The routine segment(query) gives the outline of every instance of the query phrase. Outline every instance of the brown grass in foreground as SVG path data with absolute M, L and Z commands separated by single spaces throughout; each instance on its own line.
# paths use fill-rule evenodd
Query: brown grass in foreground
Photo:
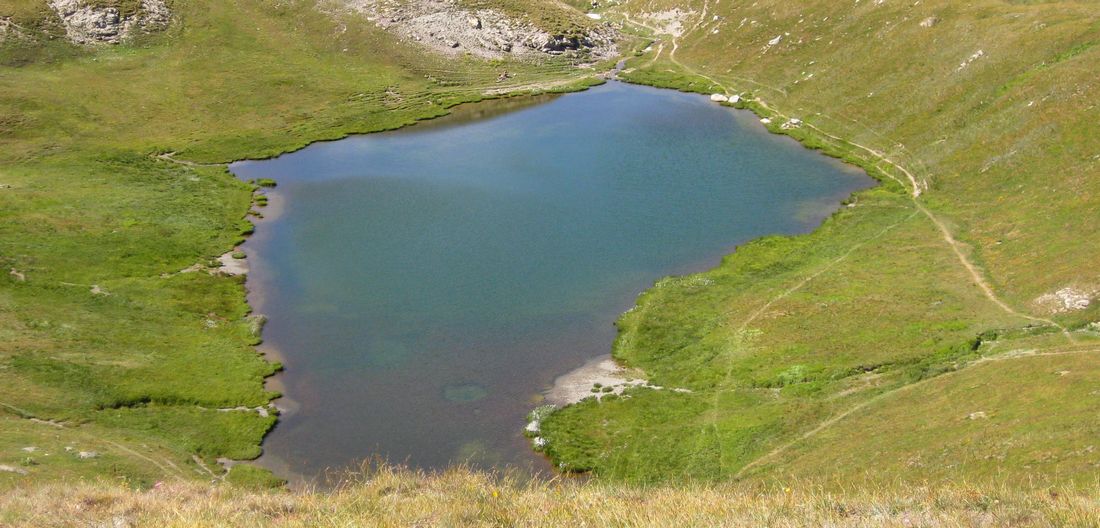
M 911 487 L 899 492 L 873 487 L 827 491 L 813 487 L 681 486 L 640 487 L 600 482 L 522 481 L 460 469 L 432 475 L 394 469 L 381 469 L 353 479 L 331 491 L 251 491 L 226 485 L 176 482 L 162 484 L 151 490 L 133 490 L 112 482 L 56 483 L 11 490 L 0 497 L 0 526 L 210 527 L 419 526 L 774 526 L 931 526 L 1100 526 L 1100 494 L 1046 490 L 1025 492 L 956 485 L 944 487 Z

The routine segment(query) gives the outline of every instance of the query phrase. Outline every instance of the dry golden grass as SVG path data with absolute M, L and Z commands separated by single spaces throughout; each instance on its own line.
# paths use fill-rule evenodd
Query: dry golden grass
M 458 469 L 435 475 L 385 468 L 355 477 L 332 491 L 251 491 L 226 485 L 213 486 L 191 482 L 166 483 L 149 490 L 133 490 L 119 484 L 104 481 L 75 484 L 53 483 L 13 490 L 0 497 L 0 525 L 13 527 L 72 526 L 240 527 L 261 526 L 297 527 L 302 526 L 757 526 L 1100 526 L 1100 494 L 1043 490 L 1024 492 L 954 485 L 943 488 L 901 486 L 900 491 L 868 487 L 844 490 L 798 485 L 764 487 L 687 485 L 638 487 L 592 481 L 527 481 Z

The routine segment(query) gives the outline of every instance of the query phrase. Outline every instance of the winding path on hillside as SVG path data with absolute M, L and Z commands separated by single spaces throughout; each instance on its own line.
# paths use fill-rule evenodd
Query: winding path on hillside
M 879 163 L 884 164 L 906 176 L 907 184 L 886 170 L 883 173 L 907 189 L 910 198 L 918 210 L 932 222 L 941 233 L 943 240 L 951 249 L 972 280 L 982 291 L 987 298 L 1005 312 L 1011 315 L 1058 328 L 1072 344 L 1075 340 L 1065 327 L 1050 319 L 1035 316 L 1021 312 L 1013 308 L 998 296 L 984 276 L 964 252 L 961 245 L 952 234 L 944 222 L 927 208 L 919 198 L 930 185 L 925 177 L 919 179 L 909 170 L 883 152 L 866 145 L 847 140 L 827 132 L 810 123 L 803 122 L 802 125 L 813 130 L 818 134 L 842 145 L 849 145 L 868 154 Z M 729 93 L 734 92 L 726 84 L 683 63 L 676 57 L 680 38 L 696 30 L 705 19 L 709 9 L 709 1 L 705 1 L 702 13 L 694 25 L 680 35 L 662 34 L 659 29 L 633 19 L 624 13 L 620 13 L 628 23 L 654 32 L 655 36 L 667 36 L 671 43 L 671 49 L 668 55 L 669 61 L 690 74 L 707 80 Z M 788 120 L 792 119 L 758 97 L 754 97 L 753 101 L 775 116 Z M 746 79 L 739 79 L 763 86 L 780 93 L 785 91 Z M 881 136 L 877 131 L 863 125 L 874 134 Z
M 1015 309 L 998 296 L 978 267 L 971 260 L 944 221 L 922 203 L 921 194 L 929 188 L 928 178 L 919 178 L 889 155 L 872 147 L 841 138 L 804 121 L 801 125 L 840 145 L 848 145 L 869 155 L 880 167 L 882 173 L 902 186 L 917 211 L 860 243 L 854 245 L 846 252 L 808 275 L 791 287 L 777 294 L 748 316 L 739 326 L 738 336 L 743 335 L 757 318 L 777 302 L 799 290 L 849 257 L 853 252 L 919 213 L 929 220 L 940 233 L 942 241 L 949 247 L 966 273 L 987 299 L 1007 314 L 1030 321 L 1059 329 L 1071 346 L 1077 342 L 1068 329 L 1053 320 L 1028 314 Z M 749 470 L 775 458 L 792 447 L 814 436 L 855 413 L 900 392 L 910 390 L 942 376 L 935 376 L 881 393 L 823 421 L 794 439 L 749 462 L 734 473 L 734 478 L 740 478 Z M 668 38 L 670 46 L 667 60 L 687 73 L 706 80 L 721 88 L 726 93 L 735 93 L 726 84 L 681 62 L 676 56 L 680 38 L 697 30 L 706 19 L 710 2 L 705 0 L 702 12 L 690 28 L 678 34 L 671 34 L 632 18 L 624 12 L 617 13 L 629 24 L 651 31 L 658 44 L 657 52 L 644 66 L 652 66 L 666 47 L 660 37 Z M 981 359 L 963 366 L 949 375 L 988 361 L 1074 353 L 1099 352 L 1100 348 L 1074 351 L 1053 351 L 1042 353 L 1009 355 Z M 716 439 L 718 434 L 718 415 L 721 391 L 715 391 L 709 428 Z M 752 101 L 774 116 L 787 121 L 792 119 L 757 96 Z M 737 80 L 766 88 L 786 96 L 786 91 L 748 79 L 737 78 Z M 731 353 L 725 379 L 728 384 L 735 367 L 734 357 Z M 697 453 L 705 448 L 705 435 L 701 435 Z M 886 137 L 872 128 L 859 124 L 877 136 Z M 723 450 L 718 449 L 720 468 Z M 892 172 L 904 174 L 904 181 Z
M 0 402 L 0 406 L 6 409 L 17 418 L 24 419 L 36 424 L 65 430 L 83 438 L 91 445 L 105 445 L 125 458 L 136 460 L 151 464 L 160 470 L 161 474 L 171 478 L 186 479 L 187 475 L 181 468 L 169 459 L 164 457 L 158 460 L 117 442 L 83 430 L 79 426 L 71 427 L 63 423 L 52 420 L 46 420 L 38 418 L 28 411 L 4 402 Z M 209 470 L 203 465 L 203 469 Z
M 781 445 L 741 467 L 734 475 L 734 479 L 741 478 L 750 470 L 773 459 L 798 444 L 818 434 L 855 413 L 884 400 L 903 393 L 936 380 L 940 380 L 985 364 L 1010 360 L 1092 353 L 1100 352 L 1100 348 L 1086 348 L 1073 350 L 1057 349 L 1044 352 L 1027 351 L 1019 353 L 1006 353 L 1001 355 L 983 357 L 950 372 L 937 376 L 929 377 L 879 394 L 827 419 L 808 431 L 788 442 Z

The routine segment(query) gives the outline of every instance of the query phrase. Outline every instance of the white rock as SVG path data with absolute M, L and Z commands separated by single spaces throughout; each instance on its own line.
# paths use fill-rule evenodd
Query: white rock
M 802 122 L 800 119 L 794 118 L 790 118 L 787 122 L 783 124 L 782 128 L 787 129 L 797 128 L 801 126 Z
M 957 71 L 960 71 L 968 66 L 977 60 L 985 56 L 984 50 L 978 50 L 970 56 L 963 62 L 958 66 Z
M 146 31 L 164 28 L 169 23 L 170 13 L 164 0 L 142 0 L 139 12 L 130 16 L 123 16 L 117 8 L 91 5 L 85 0 L 51 0 L 47 3 L 59 16 L 65 28 L 67 39 L 78 44 L 88 44 L 105 43 L 116 44 L 131 36 L 135 29 Z
M 783 37 L 783 35 L 779 35 L 769 41 L 768 44 L 769 46 L 773 46 L 777 45 L 782 41 Z
M 710 94 L 710 100 L 713 102 L 726 102 L 730 99 L 726 96 L 718 93 Z
M 484 58 L 495 59 L 508 55 L 524 58 L 531 58 L 545 54 L 556 55 L 572 52 L 594 62 L 604 58 L 617 57 L 616 30 L 608 25 L 599 24 L 585 30 L 584 34 L 568 38 L 548 32 L 535 26 L 524 18 L 512 17 L 492 8 L 472 9 L 454 1 L 392 2 L 384 0 L 338 0 L 335 4 L 344 4 L 349 9 L 364 15 L 378 26 L 405 39 L 418 42 L 441 53 L 451 56 L 467 53 Z M 585 13 L 592 20 L 600 20 L 603 16 L 596 13 Z
M 1042 295 L 1033 301 L 1037 304 L 1045 306 L 1055 313 L 1059 313 L 1086 309 L 1091 305 L 1092 297 L 1096 292 L 1091 292 L 1086 290 L 1069 287 L 1065 287 L 1054 292 Z

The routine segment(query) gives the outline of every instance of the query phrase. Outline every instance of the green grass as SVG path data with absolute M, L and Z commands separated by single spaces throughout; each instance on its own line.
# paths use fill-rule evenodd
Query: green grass
M 950 482 L 965 474 L 971 480 L 995 481 L 1021 487 L 1064 484 L 1086 487 L 1096 484 L 1095 445 L 1081 440 L 1096 437 L 1095 403 L 1094 386 L 1098 373 L 1094 353 L 1067 353 L 1063 355 L 1025 357 L 984 362 L 891 395 L 848 420 L 790 448 L 754 470 L 755 474 L 776 476 L 795 474 L 808 479 L 858 482 L 868 480 L 886 484 L 902 475 L 909 481 Z M 835 447 L 853 438 L 879 439 L 840 449 Z M 912 423 L 912 416 L 923 417 L 919 424 Z
M 1094 478 L 1093 429 L 1075 403 L 1094 399 L 1087 388 L 1047 375 L 1040 360 L 1009 359 L 995 368 L 975 360 L 1021 349 L 1057 352 L 1068 340 L 1052 325 L 1010 313 L 984 295 L 932 220 L 940 220 L 1001 301 L 1025 316 L 1053 319 L 1076 330 L 1098 319 L 1097 308 L 1052 315 L 1032 301 L 1041 294 L 1069 286 L 1087 289 L 1100 286 L 1096 244 L 1088 241 L 1100 222 L 1100 140 L 1096 86 L 1098 18 L 1084 3 L 1009 5 L 1000 2 L 851 5 L 823 1 L 750 3 L 687 2 L 698 15 L 688 18 L 674 57 L 670 35 L 630 62 L 624 75 L 629 81 L 703 93 L 741 93 L 747 100 L 740 105 L 774 120 L 768 128 L 867 169 L 884 186 L 859 194 L 813 234 L 794 238 L 768 237 L 741 247 L 712 272 L 662 280 L 621 318 L 614 356 L 667 390 L 634 389 L 625 397 L 586 402 L 554 413 L 542 423 L 548 454 L 565 469 L 592 471 L 603 477 L 642 481 L 804 478 L 858 481 L 872 474 L 880 481 L 1003 479 L 1018 485 L 1087 484 Z M 958 424 L 965 403 L 1015 413 L 1021 418 L 996 428 L 1002 450 L 945 448 L 989 438 Z M 992 392 L 962 398 L 949 409 L 940 395 L 953 381 L 980 378 Z M 685 6 L 681 1 L 631 1 L 607 13 L 614 19 Z M 862 146 L 884 154 L 930 187 L 918 198 L 928 216 L 908 197 L 909 177 Z M 1100 351 L 1095 334 L 1076 331 L 1085 351 Z M 808 125 L 784 131 L 784 115 L 801 118 Z M 913 457 L 935 461 L 914 470 L 905 464 Z M 930 29 L 918 23 L 933 14 L 941 21 Z M 980 49 L 983 55 L 965 67 L 958 67 Z
M 900 480 L 1007 482 L 1014 486 L 1085 485 L 1095 473 L 1091 353 L 1100 345 L 1100 301 L 1087 310 L 1052 315 L 1032 301 L 1066 286 L 1100 289 L 1095 233 L 1100 231 L 1098 70 L 1100 23 L 1090 3 L 892 2 L 632 0 L 603 10 L 610 21 L 681 6 L 693 10 L 674 49 L 669 35 L 641 35 L 633 44 L 655 39 L 652 51 L 632 57 L 626 80 L 688 91 L 741 93 L 742 106 L 774 120 L 767 128 L 866 169 L 883 184 L 858 194 L 812 234 L 751 241 L 706 274 L 663 279 L 621 318 L 613 355 L 663 390 L 637 389 L 542 416 L 547 454 L 564 469 L 637 482 L 810 479 L 879 485 Z M 221 163 L 291 151 L 314 141 L 395 128 L 501 92 L 571 91 L 598 82 L 561 59 L 535 64 L 438 57 L 401 45 L 359 17 L 322 15 L 306 0 L 272 3 L 258 0 L 173 2 L 177 17 L 170 29 L 115 48 L 79 49 L 62 42 L 60 25 L 38 1 L 0 0 L 0 16 L 11 17 L 37 37 L 0 46 L 0 271 L 0 314 L 0 463 L 26 472 L 0 472 L 0 483 L 107 476 L 127 486 L 147 487 L 160 478 L 218 478 L 216 457 L 252 458 L 275 417 L 221 408 L 265 406 L 272 396 L 262 381 L 279 368 L 255 353 L 261 319 L 250 316 L 241 279 L 180 271 L 232 250 L 253 228 L 246 218 L 257 188 L 234 179 Z M 565 32 L 594 22 L 562 6 L 497 0 L 468 4 L 528 15 L 541 27 Z M 232 470 L 225 479 L 249 488 L 275 483 L 254 468 Z M 960 254 L 983 277 L 1004 307 L 987 297 L 964 266 Z M 509 520 L 515 503 L 484 518 Z M 914 201 L 908 175 L 905 168 L 925 191 Z M 785 131 L 786 116 L 799 117 L 806 125 Z M 1048 318 L 1073 331 L 1073 346 Z M 940 21 L 929 29 L 918 23 L 934 14 Z M 960 243 L 949 244 L 936 221 Z M 98 453 L 82 459 L 67 448 Z M 504 69 L 515 77 L 495 83 Z
M 238 464 L 231 468 L 224 478 L 226 482 L 237 488 L 252 489 L 261 490 L 281 487 L 286 484 L 285 480 L 274 476 L 269 472 L 248 464 Z
M 300 148 L 313 141 L 397 127 L 446 113 L 455 104 L 483 99 L 488 89 L 537 92 L 540 81 L 575 81 L 554 86 L 558 91 L 585 86 L 588 73 L 553 59 L 539 65 L 442 58 L 402 46 L 361 17 L 322 15 L 310 1 L 174 2 L 175 20 L 169 30 L 122 46 L 81 49 L 62 43 L 48 21 L 31 26 L 37 39 L 0 45 L 0 211 L 0 414 L 6 425 L 0 433 L 0 464 L 18 465 L 28 457 L 24 447 L 42 448 L 25 475 L 0 471 L 0 486 L 29 480 L 110 474 L 147 486 L 158 477 L 209 478 L 203 465 L 219 471 L 215 458 L 253 459 L 276 417 L 218 408 L 265 406 L 275 394 L 264 389 L 264 379 L 280 368 L 255 353 L 260 324 L 245 302 L 243 279 L 182 271 L 229 251 L 254 229 L 246 219 L 255 186 L 234 179 L 222 163 L 244 158 L 260 158 Z M 27 21 L 50 19 L 43 2 L 1 0 L 0 15 Z M 94 430 L 102 457 L 87 459 L 59 456 L 65 444 L 84 438 Z M 504 68 L 514 75 L 507 84 L 494 82 Z M 61 429 L 32 419 L 62 422 Z M 257 481 L 257 475 L 239 474 L 241 480 Z

